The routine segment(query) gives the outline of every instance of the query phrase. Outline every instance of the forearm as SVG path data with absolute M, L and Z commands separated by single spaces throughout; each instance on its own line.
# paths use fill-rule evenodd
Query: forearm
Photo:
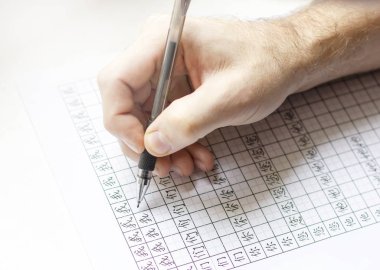
M 380 67 L 380 1 L 376 0 L 370 1 L 348 0 L 327 0 L 325 1 L 315 1 L 310 7 L 291 16 L 285 21 L 292 27 L 297 38 L 297 42 L 295 46 L 299 47 L 299 68 L 304 75 L 295 91 L 303 91 L 321 83 L 344 76 L 351 74 L 375 69 Z

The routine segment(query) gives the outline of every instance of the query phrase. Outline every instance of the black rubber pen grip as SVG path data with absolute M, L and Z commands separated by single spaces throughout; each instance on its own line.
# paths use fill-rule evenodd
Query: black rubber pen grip
M 152 155 L 146 150 L 143 150 L 145 151 L 141 154 L 138 165 L 138 168 L 143 170 L 152 171 L 154 170 L 156 161 L 156 157 Z

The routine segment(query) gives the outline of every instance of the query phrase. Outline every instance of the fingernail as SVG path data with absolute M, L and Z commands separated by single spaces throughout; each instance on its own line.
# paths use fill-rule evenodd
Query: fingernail
M 168 141 L 167 137 L 165 135 L 158 131 L 156 131 L 149 134 L 147 134 L 147 139 L 146 137 L 147 144 L 149 144 L 152 149 L 156 154 L 163 155 L 167 154 L 171 150 L 171 146 Z
M 198 160 L 194 160 L 195 166 L 201 170 L 204 171 L 206 171 L 206 168 L 202 162 Z
M 174 166 L 173 165 L 172 169 L 174 172 L 181 176 L 183 175 L 182 172 L 178 167 Z

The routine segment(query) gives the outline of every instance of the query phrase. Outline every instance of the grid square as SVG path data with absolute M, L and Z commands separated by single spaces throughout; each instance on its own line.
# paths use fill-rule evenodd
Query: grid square
M 313 178 L 310 178 L 303 180 L 302 181 L 303 186 L 307 193 L 312 193 L 321 190 L 319 183 L 316 178 L 312 177 Z
M 228 146 L 232 153 L 238 153 L 246 150 L 244 143 L 241 138 L 237 138 L 232 140 L 227 141 Z
M 206 193 L 213 190 L 214 189 L 209 179 L 207 178 L 203 178 L 192 182 L 198 194 L 201 194 Z
M 324 102 L 327 108 L 330 112 L 335 111 L 336 111 L 342 108 L 342 106 L 337 97 L 332 97 L 328 99 L 323 100 L 325 101 Z
M 254 193 L 258 193 L 263 191 L 268 190 L 268 189 L 264 181 L 260 176 L 259 178 L 257 178 L 247 181 L 249 185 L 253 192 Z
M 351 136 L 352 135 L 357 134 L 356 128 L 352 122 L 349 122 L 345 123 L 339 124 L 338 128 L 340 129 L 345 137 Z
M 241 198 L 246 197 L 253 194 L 252 193 L 251 190 L 247 182 L 241 182 L 243 183 L 239 183 L 231 186 L 235 194 L 238 199 Z
M 323 114 L 326 114 L 328 111 L 324 103 L 325 102 L 320 101 L 318 102 L 317 102 L 310 104 L 310 106 L 312 110 L 316 116 L 319 116 Z
M 210 217 L 212 222 L 220 221 L 220 220 L 228 218 L 227 217 L 227 216 L 222 206 L 223 205 L 218 205 L 207 209 L 207 213 L 209 214 L 209 218 Z
M 329 202 L 325 195 L 323 191 L 319 191 L 309 194 L 310 199 L 314 205 L 315 207 L 323 205 L 330 203 Z
M 180 234 L 175 234 L 168 236 L 164 238 L 165 240 L 166 245 L 170 252 L 172 252 L 176 250 L 179 250 L 185 248 L 185 246 Z
M 274 235 L 269 225 L 269 224 L 266 223 L 264 224 L 253 227 L 253 229 L 257 237 L 260 241 L 267 239 L 272 238 Z
M 207 208 L 220 204 L 220 201 L 215 191 L 210 191 L 210 192 L 199 195 L 205 208 Z
M 243 152 L 242 152 L 234 154 L 233 155 L 239 167 L 242 167 L 246 165 L 254 163 L 253 162 L 252 158 L 249 153 L 250 152 L 245 151 Z
M 309 134 L 311 138 L 315 145 L 317 145 L 328 142 L 329 140 L 326 135 L 326 133 L 322 130 L 318 130 L 320 131 L 316 131 L 312 132 Z
M 342 184 L 351 181 L 351 177 L 349 173 L 348 173 L 346 169 L 341 169 L 339 170 L 338 170 L 331 172 L 333 177 L 337 184 Z
M 353 179 L 353 180 L 361 178 L 366 177 L 366 173 L 365 172 L 361 166 L 361 165 L 358 164 L 347 167 L 346 169 L 351 179 Z
M 197 228 L 197 230 L 203 241 L 207 241 L 213 239 L 218 238 L 217 230 L 216 229 L 213 224 L 207 224 L 209 225 L 202 226 Z
M 324 159 L 325 163 L 329 169 L 330 171 L 339 170 L 337 169 L 342 169 L 344 166 L 344 164 L 342 164 L 341 159 L 339 156 L 331 156 L 327 158 Z M 343 158 L 342 160 L 344 160 Z
M 357 91 L 353 92 L 353 94 L 356 100 L 360 103 L 362 103 L 370 101 L 371 99 L 368 94 L 366 90 L 361 90 L 363 91 Z M 364 87 L 359 83 L 361 89 Z
M 303 105 L 305 106 L 296 107 L 295 109 L 297 113 L 300 118 L 300 119 L 304 120 L 305 119 L 312 118 L 314 116 L 312 111 L 308 105 Z
M 263 207 L 274 204 L 275 202 L 270 192 L 268 191 L 265 191 L 255 194 L 255 196 L 259 205 L 262 207 Z
M 280 142 L 281 147 L 284 153 L 286 154 L 298 151 L 298 147 L 293 138 L 291 138 Z
M 350 197 L 351 198 L 346 198 L 346 200 L 348 203 L 348 204 L 354 212 L 360 210 L 361 210 L 367 207 L 364 200 L 363 199 L 359 194 L 358 196 Z
M 321 125 L 319 123 L 316 118 L 311 118 L 303 120 L 303 124 L 306 129 L 308 132 L 312 132 L 318 130 L 322 129 L 321 128 Z
M 367 117 L 378 113 L 378 111 L 374 103 L 372 102 L 367 102 L 369 103 L 361 104 L 360 103 L 360 107 L 365 116 L 367 116 Z
M 285 126 L 281 126 L 273 129 L 273 131 L 278 141 L 279 141 L 291 138 L 291 135 L 287 127 Z
M 294 167 L 305 164 L 306 162 L 306 161 L 303 156 L 301 152 L 293 152 L 295 153 L 288 154 L 286 155 L 291 165 Z
M 223 244 L 221 240 L 217 238 L 209 241 L 204 242 L 204 243 L 209 254 L 209 256 L 211 256 L 222 253 L 226 251 Z
M 333 118 L 334 118 L 335 122 L 338 124 L 344 123 L 350 121 L 350 119 L 348 115 L 344 109 L 336 111 L 335 111 L 331 113 Z
M 284 219 L 282 218 L 269 222 L 269 224 L 275 236 L 281 235 L 289 232 L 290 231 L 288 226 Z
M 254 196 L 252 195 L 247 197 L 241 198 L 239 200 L 240 204 L 244 211 L 245 212 L 247 212 L 255 210 L 259 208 L 259 206 Z
M 216 158 L 222 157 L 225 156 L 230 155 L 231 153 L 225 142 L 220 142 L 222 143 L 219 143 L 211 145 L 212 150 Z
M 222 241 L 223 245 L 227 251 L 233 250 L 242 246 L 238 237 L 235 232 L 231 234 L 224 236 L 223 236 L 219 239 Z
M 288 160 L 285 156 L 278 156 L 280 157 L 272 158 L 271 160 L 273 164 L 277 171 L 280 171 L 291 168 L 291 166 Z
M 279 172 L 279 174 L 284 184 L 292 183 L 293 182 L 298 181 L 298 178 L 293 169 L 289 168 L 291 169 L 284 170 Z
M 335 125 L 335 122 L 332 116 L 328 113 L 326 114 L 324 114 L 317 117 L 317 118 L 319 122 L 323 129 L 324 128 L 330 127 Z
M 310 199 L 308 195 L 303 195 L 305 196 L 296 197 L 298 198 L 293 198 L 293 201 L 297 207 L 298 211 L 302 212 L 313 208 L 314 207 L 313 204 Z
M 272 131 L 273 130 L 268 130 L 264 131 L 258 132 L 258 135 L 263 145 L 266 145 L 272 143 L 276 141 L 276 139 Z
M 262 208 L 262 212 L 263 212 L 265 217 L 268 221 L 272 221 L 278 219 L 282 217 L 282 215 L 277 205 L 273 205 L 265 207 Z
M 346 198 L 358 195 L 359 194 L 357 188 L 356 188 L 354 183 L 352 182 L 348 182 L 339 186 L 342 192 Z
M 350 147 L 345 138 L 343 138 L 331 142 L 331 143 L 333 147 L 336 152 L 336 153 L 340 154 L 345 152 L 350 151 L 351 148 Z
M 189 213 L 190 213 L 204 209 L 204 206 L 199 196 L 195 196 L 183 200 Z
M 274 144 L 265 145 L 265 150 L 270 158 L 278 157 L 279 156 L 283 155 L 283 151 L 281 149 L 280 144 L 276 143 L 272 143 Z
M 246 215 L 251 225 L 252 226 L 256 226 L 267 222 L 266 218 L 264 214 L 261 209 L 258 209 L 253 211 L 247 212 L 246 211 Z
M 355 99 L 353 98 L 352 94 L 344 94 L 346 95 L 342 95 L 338 97 L 341 103 L 346 105 L 345 106 L 345 107 L 349 107 L 355 105 L 356 103 Z
M 323 158 L 325 158 L 336 154 L 335 150 L 333 146 L 330 142 L 322 144 L 321 144 L 317 146 L 318 151 Z
M 309 210 L 301 212 L 302 217 L 304 220 L 307 226 L 309 226 L 315 224 L 316 224 L 322 221 L 321 218 L 316 210 L 317 209 L 309 209 Z
M 197 194 L 197 192 L 192 182 L 191 182 L 180 185 L 177 185 L 177 188 L 179 192 L 181 195 L 182 199 L 184 199 L 198 195 Z
M 235 169 L 228 171 L 225 172 L 225 175 L 228 180 L 228 181 L 230 184 L 231 185 L 245 181 L 245 179 L 240 169 L 240 168 L 236 169 Z
M 360 193 L 365 193 L 370 191 L 374 189 L 373 188 L 372 184 L 368 178 L 366 177 L 367 178 L 363 178 L 356 180 L 355 179 L 355 184 L 357 188 Z
M 333 208 L 330 204 L 328 204 L 326 205 L 320 206 L 316 208 L 317 211 L 322 220 L 328 220 L 333 218 L 336 217 L 336 214 Z
M 162 236 L 165 237 L 171 235 L 179 233 L 177 227 L 172 219 L 170 219 L 165 221 L 157 223 L 158 226 Z
M 380 127 L 380 115 L 376 114 L 377 115 L 370 116 L 369 115 L 368 120 L 373 128 L 377 128 Z
M 171 252 L 172 257 L 175 262 L 180 265 L 186 264 L 192 262 L 192 260 L 187 249 L 186 248 L 184 249 L 178 250 Z
M 339 129 L 338 127 L 334 126 L 332 127 L 326 128 L 325 131 L 326 134 L 330 141 L 331 140 L 335 140 L 343 137 L 343 135 Z
M 302 165 L 294 168 L 294 170 L 300 180 L 309 178 L 313 176 L 313 173 L 310 168 L 309 165 Z
M 231 234 L 235 232 L 230 222 L 230 220 L 226 219 L 224 220 L 218 221 L 213 223 L 213 224 L 215 228 L 217 233 L 218 233 L 219 237 Z
M 153 208 L 164 205 L 165 203 L 165 202 L 162 197 L 160 192 L 151 192 L 153 193 L 148 193 L 145 195 L 145 199 L 149 207 L 149 208 Z
M 360 132 L 368 131 L 372 129 L 372 126 L 371 128 L 370 124 L 367 119 L 363 118 L 362 119 L 358 119 L 353 122 L 357 130 Z
M 260 177 L 260 174 L 255 164 L 252 164 L 247 166 L 241 167 L 241 172 L 242 172 L 244 176 L 247 180 L 255 178 Z
M 287 183 L 286 188 L 291 197 L 293 198 L 302 196 L 306 194 L 304 189 L 301 183 L 299 182 L 293 182 L 295 183 L 288 184 Z
M 206 210 L 201 210 L 190 214 L 192 220 L 196 227 L 199 227 L 205 225 L 212 223 L 211 222 L 210 218 L 207 213 Z
M 365 143 L 365 144 L 369 145 L 376 144 L 380 142 L 379 138 L 373 130 L 372 130 L 365 132 L 361 132 L 361 136 Z
M 223 171 L 226 171 L 237 168 L 238 166 L 238 165 L 235 160 L 233 156 L 229 155 L 224 157 L 218 158 L 218 161 Z
M 380 204 L 380 198 L 378 193 L 374 190 L 367 192 L 362 194 L 362 198 L 363 198 L 367 206 L 370 207 Z
M 348 107 L 347 106 L 346 111 L 349 116 L 351 120 L 354 120 L 364 117 L 363 113 L 361 111 L 359 106 L 355 105 L 355 106 Z

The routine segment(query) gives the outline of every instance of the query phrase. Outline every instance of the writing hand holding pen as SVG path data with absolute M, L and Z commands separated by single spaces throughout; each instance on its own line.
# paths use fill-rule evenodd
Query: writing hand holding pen
M 350 1 L 346 5 L 339 1 L 319 1 L 305 9 L 286 17 L 271 20 L 245 21 L 202 18 L 187 18 L 184 28 L 173 73 L 172 87 L 167 98 L 167 107 L 149 126 L 145 132 L 145 127 L 150 117 L 162 61 L 169 22 L 167 17 L 153 17 L 146 24 L 141 34 L 133 44 L 102 71 L 98 77 L 103 101 L 105 127 L 120 140 L 123 151 L 129 157 L 137 161 L 145 148 L 153 155 L 158 157 L 154 172 L 160 176 L 166 176 L 171 169 L 181 175 L 190 175 L 195 168 L 206 171 L 213 167 L 213 156 L 208 149 L 196 141 L 219 127 L 252 123 L 262 119 L 272 112 L 292 93 L 306 90 L 318 84 L 344 75 L 376 68 L 380 62 L 380 34 L 378 29 L 379 19 L 376 14 L 369 16 L 379 5 L 379 1 Z M 365 26 L 368 37 L 362 37 Z

